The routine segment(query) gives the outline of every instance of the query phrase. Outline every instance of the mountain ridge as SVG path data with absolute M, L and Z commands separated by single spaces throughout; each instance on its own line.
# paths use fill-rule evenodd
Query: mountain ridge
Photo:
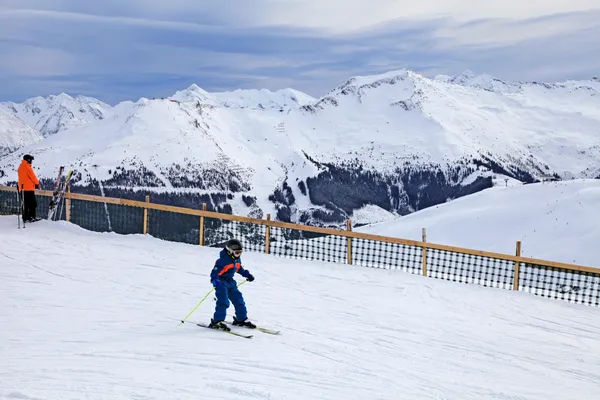
M 89 123 L 104 119 L 106 112 L 112 107 L 96 99 L 85 96 L 80 96 L 72 97 L 65 93 L 43 97 L 39 96 L 28 99 L 21 103 L 8 102 L 0 103 L 0 107 L 12 114 L 34 129 L 38 130 L 44 137 L 58 133 L 65 130 L 77 128 Z

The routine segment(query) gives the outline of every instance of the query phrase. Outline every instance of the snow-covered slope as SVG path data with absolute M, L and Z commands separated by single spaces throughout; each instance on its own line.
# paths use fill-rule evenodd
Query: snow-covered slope
M 436 206 L 396 219 L 354 229 L 360 232 L 417 240 L 421 240 L 422 228 L 426 228 L 428 242 L 511 254 L 515 252 L 516 241 L 522 241 L 521 254 L 526 257 L 538 258 L 590 266 L 600 268 L 600 212 L 600 180 L 574 180 L 503 187 L 499 186 Z
M 0 157 L 16 150 L 21 147 L 41 141 L 43 137 L 36 131 L 28 126 L 13 115 L 0 108 Z
M 77 169 L 78 184 L 152 191 L 185 191 L 205 194 L 217 193 L 223 201 L 211 201 L 210 206 L 228 206 L 235 214 L 273 215 L 280 220 L 337 225 L 369 205 L 371 212 L 359 214 L 361 220 L 378 208 L 377 215 L 402 215 L 493 186 L 493 177 L 507 177 L 528 183 L 549 176 L 561 178 L 600 176 L 600 82 L 595 80 L 549 84 L 531 83 L 507 83 L 485 76 L 476 77 L 468 73 L 455 77 L 427 78 L 406 69 L 380 75 L 354 77 L 316 101 L 294 90 L 209 93 L 194 85 L 166 99 L 125 102 L 115 106 L 103 120 L 62 132 L 26 149 L 35 155 L 41 175 L 53 177 L 59 164 Z M 17 155 L 0 159 L 0 170 L 9 171 L 16 167 Z
M 245 108 L 256 108 L 261 109 L 270 108 L 281 109 L 309 104 L 315 101 L 316 99 L 302 92 L 292 89 L 284 89 L 273 92 L 269 90 L 265 89 L 258 90 L 254 89 L 246 90 L 239 89 L 231 92 L 208 92 L 194 84 L 184 90 L 178 91 L 168 99 L 180 102 L 198 102 L 226 107 Z
M 44 136 L 55 134 L 61 131 L 75 128 L 101 120 L 105 117 L 106 113 L 110 111 L 111 106 L 93 98 L 82 96 L 78 96 L 74 98 L 64 93 L 62 93 L 56 96 L 52 95 L 47 97 L 37 97 L 29 99 L 22 103 L 16 103 L 10 102 L 0 103 L 0 108 L 12 113 L 28 125 L 37 130 Z
M 501 163 L 517 165 L 535 175 L 552 174 L 580 176 L 591 165 L 597 165 L 600 158 L 600 81 L 569 82 L 555 85 L 519 84 L 516 92 L 514 84 L 504 91 L 500 85 L 495 91 L 484 89 L 492 79 L 481 78 L 476 85 L 460 80 L 454 83 L 428 79 L 410 71 L 393 71 L 387 74 L 353 78 L 331 92 L 314 105 L 303 107 L 317 114 L 316 121 L 311 121 L 331 141 L 321 152 L 335 152 L 346 159 L 349 148 L 344 144 L 355 145 L 356 155 L 368 148 L 368 155 L 378 161 L 379 167 L 394 168 L 397 164 L 417 156 L 425 162 L 441 163 L 452 162 L 465 157 L 489 156 Z M 364 145 L 367 140 L 374 141 L 371 149 Z M 328 133 L 327 125 L 333 125 Z
M 460 284 L 393 271 L 287 259 L 248 252 L 242 261 L 257 279 L 241 287 L 251 319 L 259 325 L 281 330 L 279 337 L 256 332 L 249 340 L 178 322 L 190 312 L 210 289 L 209 274 L 219 249 L 165 242 L 148 237 L 93 233 L 65 223 L 39 222 L 17 231 L 13 217 L 0 217 L 0 279 L 2 283 L 0 315 L 0 369 L 2 373 L 0 399 L 116 399 L 237 399 L 412 400 L 461 399 L 596 400 L 600 374 L 600 309 L 518 292 Z M 190 316 L 189 321 L 209 321 L 215 306 L 211 296 Z

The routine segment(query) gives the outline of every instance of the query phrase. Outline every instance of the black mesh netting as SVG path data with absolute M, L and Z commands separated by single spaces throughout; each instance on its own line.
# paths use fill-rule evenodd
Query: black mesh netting
M 357 265 L 371 267 L 391 269 L 397 269 L 416 274 L 422 274 L 422 249 L 421 247 L 359 238 L 354 238 L 352 241 L 353 263 Z
M 18 193 L 15 191 L 10 191 L 0 190 L 0 215 L 14 215 L 21 214 L 20 204 L 21 201 L 18 197 Z M 36 200 L 37 204 L 35 217 L 45 219 L 48 215 L 50 197 L 39 194 L 36 194 Z M 63 220 L 65 212 L 63 203 L 62 208 Z
M 200 217 L 187 214 L 182 214 L 167 211 L 148 209 L 148 234 L 156 238 L 171 241 L 200 245 Z
M 347 263 L 347 238 L 342 236 L 316 233 L 287 228 L 271 227 L 270 240 L 270 254 L 290 258 L 324 261 L 342 263 Z
M 13 215 L 20 214 L 20 201 L 18 197 L 18 193 L 15 191 L 6 191 L 2 190 L 0 193 L 0 215 Z
M 235 238 L 241 241 L 245 251 L 266 252 L 266 226 L 258 224 L 211 218 L 205 218 L 205 245 L 212 247 L 223 247 L 229 239 Z
M 71 222 L 85 229 L 98 232 L 113 232 L 121 234 L 139 234 L 143 233 L 143 214 L 144 210 L 141 208 L 122 205 L 118 204 L 104 203 L 73 199 L 71 202 Z
M 519 290 L 535 294 L 540 296 L 563 300 L 575 303 L 596 306 L 600 306 L 600 270 L 598 273 L 570 270 L 526 263 L 520 265 L 519 278 Z
M 472 283 L 485 286 L 512 289 L 513 285 L 514 266 L 514 262 L 506 260 L 484 256 L 467 254 L 458 252 L 428 248 L 427 251 L 427 266 L 428 276 L 441 279 L 465 283 Z

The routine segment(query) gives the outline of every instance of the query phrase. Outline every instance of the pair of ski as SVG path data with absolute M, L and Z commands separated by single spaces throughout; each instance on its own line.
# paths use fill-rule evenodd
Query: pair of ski
M 60 166 L 58 175 L 54 189 L 52 198 L 49 205 L 48 220 L 53 220 L 57 209 L 61 201 L 64 197 L 65 192 L 68 185 L 72 176 L 73 172 L 72 170 L 69 171 L 63 181 L 62 176 L 64 170 L 64 166 Z M 59 218 L 62 212 L 62 208 L 59 214 Z
M 203 323 L 199 322 L 194 322 L 196 325 L 202 327 L 210 329 L 216 331 L 222 332 L 249 339 L 253 337 L 253 335 L 247 335 L 233 330 L 227 331 L 218 329 L 210 328 L 208 324 Z M 265 328 L 259 327 L 255 327 L 257 328 L 244 328 L 247 329 L 252 330 L 256 330 L 267 334 L 278 335 L 280 334 L 280 331 L 277 331 Z

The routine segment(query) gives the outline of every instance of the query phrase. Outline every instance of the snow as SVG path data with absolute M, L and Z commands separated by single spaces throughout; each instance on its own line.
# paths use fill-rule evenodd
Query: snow
M 253 89 L 245 90 L 239 89 L 227 92 L 208 92 L 198 86 L 198 85 L 194 84 L 184 90 L 176 92 L 173 96 L 169 97 L 170 100 L 181 102 L 194 102 L 199 101 L 205 103 L 227 107 L 244 108 L 261 109 L 272 108 L 281 109 L 289 107 L 300 106 L 314 102 L 315 98 L 304 93 L 290 88 L 279 90 L 274 92 L 266 89 Z
M 7 154 L 19 148 L 42 140 L 42 136 L 38 132 L 31 128 L 14 116 L 0 108 L 0 156 Z
M 376 223 L 378 222 L 387 221 L 391 219 L 395 219 L 395 215 L 378 206 L 369 204 L 364 206 L 361 208 L 354 211 L 351 217 L 352 223 L 355 224 Z
M 426 228 L 428 242 L 510 254 L 514 254 L 517 240 L 522 242 L 521 256 L 539 258 L 600 268 L 600 216 L 597 211 L 600 206 L 600 180 L 578 180 L 507 186 L 502 183 L 492 188 L 395 219 L 354 229 L 354 231 L 415 240 L 421 240 L 422 228 Z
M 77 128 L 95 122 L 104 118 L 105 114 L 110 113 L 111 106 L 91 97 L 81 96 L 72 97 L 64 93 L 62 93 L 56 96 L 52 95 L 44 98 L 40 96 L 26 100 L 25 102 L 17 104 L 12 102 L 0 103 L 0 108 L 12 113 L 18 118 L 32 128 L 38 131 L 44 136 L 55 134 L 62 131 Z
M 46 399 L 50 400 L 135 398 L 152 399 L 393 399 L 496 399 L 561 400 L 565 398 L 596 399 L 600 383 L 600 342 L 600 309 L 535 296 L 527 293 L 460 284 L 408 274 L 398 271 L 286 259 L 250 252 L 244 255 L 244 264 L 257 279 L 241 287 L 252 319 L 256 324 L 283 331 L 279 337 L 255 332 L 253 339 L 244 339 L 187 324 L 177 325 L 209 290 L 209 274 L 219 249 L 162 241 L 147 236 L 89 232 L 68 223 L 41 221 L 18 231 L 15 216 L 0 217 L 0 277 L 2 284 L 0 315 L 0 368 L 2 375 L 0 398 Z M 188 320 L 208 322 L 213 312 L 214 302 L 210 296 Z M 463 231 L 466 236 L 494 236 L 492 231 Z M 536 236 L 527 242 L 535 246 Z
M 478 169 L 471 174 L 465 177 L 462 181 L 462 185 L 467 185 L 475 182 L 477 178 L 483 178 L 492 177 L 492 184 L 495 186 L 522 186 L 523 182 L 511 177 L 502 174 L 494 173 L 486 169 Z M 540 178 L 544 179 L 547 177 L 542 177 Z
M 515 83 L 505 82 L 487 74 L 483 74 L 477 75 L 470 70 L 467 70 L 457 76 L 451 77 L 444 75 L 437 75 L 434 79 L 438 81 L 451 83 L 469 87 L 482 89 L 495 92 L 508 93 L 514 93 L 520 91 L 520 85 Z
M 363 76 L 358 75 L 351 78 L 341 88 L 352 86 L 358 87 L 371 85 L 378 82 L 388 80 L 392 80 L 396 78 L 404 76 L 410 73 L 408 70 L 404 69 L 398 70 L 393 70 L 378 74 Z

